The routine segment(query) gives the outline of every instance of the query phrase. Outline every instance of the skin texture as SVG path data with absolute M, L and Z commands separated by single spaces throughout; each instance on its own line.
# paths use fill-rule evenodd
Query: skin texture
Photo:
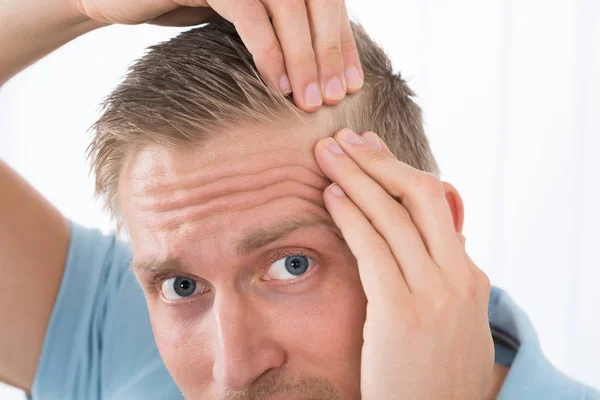
M 180 260 L 186 275 L 210 286 L 210 292 L 191 296 L 186 304 L 169 304 L 152 283 L 155 273 L 135 271 L 144 288 L 159 349 L 170 372 L 188 398 L 263 398 L 267 393 L 291 399 L 311 394 L 316 398 L 329 398 L 334 393 L 344 399 L 359 398 L 360 353 L 366 300 L 362 291 L 355 260 L 336 228 L 319 224 L 299 230 L 261 249 L 239 257 L 236 244 L 250 232 L 293 217 L 317 218 L 332 222 L 324 206 L 321 193 L 330 183 L 319 169 L 312 155 L 312 146 L 318 139 L 297 128 L 281 135 L 260 127 L 247 127 L 211 140 L 183 154 L 158 147 L 149 147 L 130 159 L 123 173 L 120 189 L 136 262 L 176 258 Z M 301 252 L 317 261 L 303 282 L 285 288 L 276 281 L 261 280 L 279 252 Z M 313 384 L 294 389 L 293 383 L 311 378 Z M 291 382 L 292 390 L 284 389 Z
M 311 132 L 305 125 L 281 124 L 277 127 L 242 126 L 223 132 L 216 132 L 210 140 L 191 147 L 185 152 L 150 146 L 129 157 L 121 175 L 120 190 L 123 210 L 133 244 L 135 274 L 144 289 L 159 350 L 169 371 L 188 399 L 232 399 L 361 398 L 361 355 L 367 302 L 354 256 L 333 222 L 323 200 L 323 192 L 331 183 L 316 161 L 313 152 L 315 145 L 322 136 Z M 307 219 L 315 222 L 247 254 L 238 254 L 239 243 L 256 230 L 269 230 L 271 225 L 296 219 Z M 268 271 L 273 262 L 292 254 L 303 254 L 313 259 L 312 269 L 293 281 L 277 281 Z M 168 301 L 155 278 L 162 279 L 183 276 L 192 279 L 205 291 L 180 300 Z M 486 398 L 493 398 L 499 385 L 494 381 Z M 455 216 L 463 214 L 461 205 L 453 210 Z M 170 259 L 178 261 L 165 265 L 160 262 Z
M 492 375 L 494 352 L 488 318 L 490 280 L 470 259 L 464 250 L 464 237 L 461 232 L 463 221 L 463 203 L 456 189 L 435 176 L 413 168 L 397 159 L 374 132 L 365 132 L 360 136 L 348 129 L 343 129 L 330 138 L 320 141 L 315 150 L 320 167 L 335 183 L 324 192 L 326 206 L 358 261 L 358 268 L 368 304 L 364 330 L 361 369 L 361 399 L 390 399 L 394 398 L 478 400 L 484 397 Z
M 390 398 L 390 394 L 421 394 L 416 398 L 432 398 L 424 390 L 459 388 L 443 398 L 467 398 L 461 390 L 477 394 L 485 375 L 473 366 L 481 360 L 476 345 L 471 358 L 462 327 L 453 331 L 434 317 L 427 329 L 414 329 L 410 335 L 398 336 L 389 326 L 402 326 L 401 301 L 393 307 L 381 300 L 374 313 L 386 317 L 365 321 L 366 300 L 371 306 L 380 286 L 373 284 L 365 295 L 365 266 L 354 259 L 362 237 L 372 239 L 375 235 L 356 235 L 349 248 L 343 239 L 349 227 L 331 228 L 331 198 L 325 208 L 321 195 L 328 182 L 311 155 L 317 138 L 300 129 L 266 129 L 239 127 L 227 135 L 181 154 L 151 147 L 133 156 L 124 172 L 122 194 L 138 261 L 176 258 L 180 273 L 197 280 L 204 292 L 174 305 L 162 300 L 152 272 L 137 272 L 145 290 L 159 347 L 173 376 L 190 398 L 356 398 L 360 396 L 358 382 L 370 374 L 363 385 L 363 398 Z M 342 1 L 326 9 L 314 9 L 318 2 L 198 1 L 183 3 L 200 8 L 209 5 L 236 25 L 264 75 L 280 90 L 284 60 L 289 72 L 295 102 L 306 111 L 317 110 L 322 103 L 335 104 L 362 85 L 362 71 L 355 71 L 353 84 L 348 77 L 349 66 L 358 61 Z M 6 167 L 0 185 L 16 195 L 7 197 L 5 206 L 23 235 L 11 228 L 2 257 L 8 261 L 7 283 L 27 278 L 30 284 L 46 286 L 14 310 L 26 310 L 3 316 L 12 330 L 0 333 L 6 349 L 0 361 L 0 379 L 28 390 L 32 381 L 46 325 L 62 273 L 68 235 L 64 219 Z M 204 20 L 207 10 L 183 9 L 179 3 L 150 0 L 137 3 L 106 1 L 50 1 L 43 7 L 29 0 L 7 2 L 0 38 L 8 38 L 6 56 L 0 64 L 0 85 L 26 66 L 75 37 L 106 24 L 146 22 L 187 25 Z M 285 286 L 267 272 L 274 259 L 302 252 L 312 260 L 312 268 L 303 278 Z M 238 243 L 260 243 L 254 230 L 261 227 L 269 238 L 272 222 L 298 223 L 298 216 L 313 222 L 261 249 L 238 254 Z M 436 352 L 424 355 L 435 361 L 442 355 L 446 364 L 428 363 L 438 370 L 417 367 L 409 361 L 423 360 L 422 332 L 439 345 Z M 458 234 L 462 223 L 462 207 L 453 188 L 446 191 Z M 372 202 L 350 219 L 350 208 L 338 215 L 335 222 L 356 221 L 383 203 Z M 471 314 L 463 312 L 477 297 L 462 289 L 463 304 L 448 319 L 456 324 L 460 309 L 469 323 Z M 31 215 L 47 226 L 35 230 L 60 234 L 31 235 Z M 431 266 L 458 271 L 463 263 L 439 263 L 435 253 Z M 354 202 L 358 199 L 355 184 L 347 181 L 340 184 Z M 321 92 L 308 101 L 305 90 L 318 79 Z M 398 377 L 410 376 L 413 382 L 398 392 Z M 389 301 L 401 281 L 387 280 Z M 341 89 L 327 93 L 331 78 L 340 79 Z M 43 246 L 31 246 L 27 238 L 43 243 L 49 236 L 56 240 Z M 363 324 L 370 340 L 361 349 Z M 435 385 L 422 385 L 423 376 L 434 377 Z M 399 349 L 411 349 L 406 355 L 413 360 L 397 357 Z M 457 296 L 445 287 L 446 293 L 455 305 Z M 394 268 L 415 268 L 419 263 L 407 263 Z M 14 332 L 30 331 L 27 341 Z M 407 376 L 394 366 L 411 370 Z M 392 251 L 399 243 L 387 240 Z M 13 299 L 11 290 L 4 290 L 5 297 Z M 474 376 L 469 382 L 454 379 Z M 386 316 L 393 317 L 396 325 L 390 324 Z M 419 303 L 431 307 L 431 300 Z

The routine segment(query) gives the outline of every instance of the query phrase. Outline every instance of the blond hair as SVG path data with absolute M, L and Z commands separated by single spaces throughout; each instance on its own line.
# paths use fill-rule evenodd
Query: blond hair
M 177 147 L 199 141 L 222 128 L 241 123 L 270 124 L 292 116 L 303 120 L 311 117 L 296 107 L 290 97 L 286 97 L 266 82 L 257 71 L 251 55 L 243 44 L 233 25 L 221 18 L 203 26 L 189 30 L 166 42 L 151 46 L 145 55 L 133 64 L 122 82 L 102 103 L 102 115 L 91 128 L 92 140 L 88 148 L 88 155 L 96 180 L 96 195 L 105 199 L 105 207 L 120 227 L 122 222 L 118 189 L 119 177 L 126 155 L 149 144 Z M 331 108 L 330 126 L 322 127 L 333 134 L 335 130 L 348 127 L 358 132 L 369 130 L 377 132 L 399 159 L 414 167 L 438 175 L 438 168 L 424 132 L 420 108 L 413 101 L 413 93 L 399 73 L 393 73 L 391 62 L 381 47 L 374 43 L 359 24 L 353 22 L 352 26 L 364 72 L 365 84 L 360 92 L 350 96 L 339 105 Z

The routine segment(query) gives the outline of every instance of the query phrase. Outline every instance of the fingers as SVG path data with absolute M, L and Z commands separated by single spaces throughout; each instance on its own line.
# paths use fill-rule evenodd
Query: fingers
M 191 26 L 200 24 L 208 21 L 216 15 L 214 11 L 208 7 L 181 7 L 164 14 L 147 22 L 151 24 L 162 26 Z
M 409 293 L 409 289 L 386 242 L 356 205 L 345 195 L 343 190 L 336 183 L 328 187 L 324 193 L 324 200 L 334 221 L 341 231 L 348 246 L 357 260 L 358 267 L 365 294 L 369 303 L 389 308 L 393 304 L 403 304 L 406 297 Z M 399 302 L 389 300 L 396 298 Z
M 358 54 L 357 47 L 352 30 L 345 1 L 342 1 L 341 32 L 341 46 L 344 68 L 344 73 L 347 89 L 347 93 L 355 93 L 363 86 L 364 80 L 364 75 Z
M 296 0 L 282 1 L 276 0 L 265 3 L 273 20 L 273 25 L 282 48 L 285 61 L 285 67 L 290 80 L 295 103 L 305 111 L 315 111 L 322 105 L 323 100 L 320 88 L 315 54 L 312 47 L 310 27 L 306 8 L 304 0 Z
M 331 105 L 339 103 L 344 97 L 346 93 L 346 84 L 344 74 L 344 61 L 342 56 L 341 41 L 341 22 L 342 12 L 340 0 L 308 0 L 307 3 L 311 28 L 312 43 L 315 53 L 318 66 L 320 83 L 324 97 L 325 103 Z
M 380 139 L 372 133 L 359 136 L 346 129 L 336 133 L 335 138 L 347 157 L 326 157 L 324 152 L 317 152 L 317 162 L 332 181 L 339 183 L 349 196 L 367 216 L 381 213 L 377 209 L 382 207 L 381 197 L 373 198 L 373 188 L 366 192 L 363 188 L 373 186 L 365 184 L 367 176 L 383 190 L 401 203 L 406 209 L 428 253 L 440 268 L 454 270 L 456 279 L 466 281 L 472 278 L 464 252 L 455 232 L 451 214 L 440 181 L 434 176 L 415 169 L 399 161 L 382 148 L 376 145 Z M 393 252 L 396 246 L 404 246 L 403 241 L 396 241 L 391 247 Z M 362 176 L 358 173 L 357 168 L 362 172 Z
M 400 269 L 411 291 L 422 289 L 429 286 L 436 278 L 437 268 L 429 256 L 422 240 L 408 212 L 379 185 L 362 171 L 359 166 L 342 152 L 335 139 L 328 138 L 318 143 L 316 150 L 318 156 L 317 160 L 323 171 L 329 176 L 331 180 L 339 184 L 376 230 L 387 243 Z M 326 203 L 330 212 L 335 212 L 336 203 Z M 353 223 L 353 217 L 346 217 Z
M 298 107 L 309 112 L 316 111 L 323 103 L 333 105 L 339 103 L 345 96 L 347 92 L 354 93 L 362 87 L 364 77 L 344 0 L 205 0 L 207 4 L 219 14 L 234 24 L 242 40 L 252 55 L 258 70 L 269 83 L 285 94 L 292 92 L 294 101 Z M 193 2 L 196 0 L 178 0 L 179 3 Z
M 290 93 L 289 81 L 285 71 L 284 57 L 281 47 L 266 9 L 259 0 L 236 0 L 232 2 L 228 0 L 208 0 L 209 5 L 221 16 L 233 23 L 244 44 L 252 55 L 259 72 L 267 81 L 284 93 Z

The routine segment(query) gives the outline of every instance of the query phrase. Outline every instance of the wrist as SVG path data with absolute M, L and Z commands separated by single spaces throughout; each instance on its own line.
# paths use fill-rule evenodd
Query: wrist
M 92 20 L 79 11 L 74 0 L 2 0 L 7 2 L 3 5 L 3 12 L 0 18 L 0 47 L 3 52 L 3 56 L 0 60 L 0 85 L 25 68 L 46 55 L 77 37 L 107 24 Z
M 63 17 L 60 23 L 63 29 L 66 29 L 78 36 L 101 27 L 111 25 L 108 23 L 96 21 L 88 16 L 80 0 L 54 0 L 61 3 L 61 14 Z

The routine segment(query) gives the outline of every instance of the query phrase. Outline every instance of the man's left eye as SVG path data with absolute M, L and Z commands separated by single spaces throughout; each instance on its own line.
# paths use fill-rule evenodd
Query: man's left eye
M 297 278 L 305 273 L 312 268 L 312 260 L 303 255 L 292 255 L 278 260 L 271 265 L 267 273 L 268 279 L 285 280 L 289 280 Z

